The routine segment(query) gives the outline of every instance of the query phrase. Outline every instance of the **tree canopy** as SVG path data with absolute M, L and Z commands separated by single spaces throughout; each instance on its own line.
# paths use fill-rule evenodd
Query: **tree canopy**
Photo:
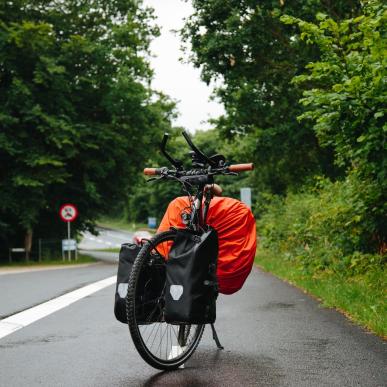
M 61 203 L 72 202 L 78 206 L 80 215 L 77 227 L 91 227 L 97 215 L 126 198 L 138 175 L 138 167 L 148 145 L 155 134 L 170 127 L 173 105 L 167 98 L 152 91 L 150 84 L 152 73 L 148 63 L 149 43 L 159 32 L 153 21 L 152 11 L 133 0 L 118 0 L 81 2 L 72 0 L 58 1 L 36 1 L 17 0 L 0 3 L 0 233 L 7 244 L 19 243 L 25 233 L 58 233 L 59 223 L 57 212 Z
M 300 38 L 310 44 L 316 44 L 321 52 L 320 60 L 307 64 L 307 72 L 293 78 L 293 83 L 305 88 L 301 101 L 304 111 L 298 118 L 312 122 L 314 130 L 321 146 L 333 148 L 336 163 L 345 169 L 349 177 L 348 184 L 352 186 L 352 203 L 359 211 L 359 215 L 353 217 L 349 222 L 357 225 L 362 247 L 366 249 L 377 244 L 382 250 L 387 237 L 386 219 L 387 207 L 387 126 L 385 121 L 387 94 L 386 82 L 387 68 L 386 44 L 387 22 L 387 6 L 379 0 L 372 0 L 364 4 L 362 15 L 337 22 L 322 13 L 317 14 L 318 23 L 313 23 L 289 16 L 282 16 L 283 23 L 299 26 L 301 32 Z
M 298 185 L 307 180 L 310 175 L 322 173 L 334 176 L 341 172 L 333 165 L 332 152 L 330 148 L 321 149 L 310 124 L 297 122 L 296 117 L 302 113 L 302 108 L 298 102 L 302 92 L 298 86 L 290 83 L 291 79 L 302 71 L 306 64 L 320 56 L 318 46 L 308 46 L 301 40 L 296 38 L 297 32 L 294 26 L 286 25 L 280 21 L 280 15 L 287 14 L 311 21 L 317 12 L 323 12 L 337 19 L 356 13 L 361 5 L 356 1 L 342 1 L 332 2 L 316 0 L 306 1 L 281 1 L 267 0 L 258 2 L 253 0 L 193 0 L 195 13 L 188 19 L 182 37 L 192 46 L 193 54 L 189 57 L 194 64 L 202 69 L 202 79 L 207 82 L 216 79 L 221 81 L 216 94 L 225 107 L 226 114 L 215 123 L 225 137 L 247 136 L 252 143 L 253 156 L 258 166 L 256 185 L 276 193 L 284 193 L 287 189 Z

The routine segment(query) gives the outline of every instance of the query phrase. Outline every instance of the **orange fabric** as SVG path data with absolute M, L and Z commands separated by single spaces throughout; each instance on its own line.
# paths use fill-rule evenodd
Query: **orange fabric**
M 226 197 L 214 197 L 211 202 L 206 222 L 217 230 L 219 239 L 219 250 L 217 276 L 219 283 L 219 292 L 225 294 L 231 294 L 239 290 L 243 285 L 252 268 L 256 250 L 256 228 L 254 216 L 249 208 L 238 200 Z M 181 213 L 189 205 L 189 201 L 187 197 L 178 197 L 170 203 L 157 231 L 160 232 L 168 230 L 173 226 L 181 228 L 184 227 L 181 217 Z M 163 251 L 168 248 L 163 246 Z

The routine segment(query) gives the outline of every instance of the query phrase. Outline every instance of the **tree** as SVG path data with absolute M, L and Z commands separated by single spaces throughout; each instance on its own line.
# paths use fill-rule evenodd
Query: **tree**
M 364 3 L 361 16 L 337 22 L 322 13 L 317 15 L 318 23 L 313 23 L 289 16 L 282 16 L 283 23 L 299 26 L 301 33 L 300 38 L 308 43 L 317 45 L 321 52 L 321 59 L 307 65 L 307 72 L 294 78 L 292 82 L 305 89 L 301 102 L 305 110 L 298 119 L 311 121 L 320 144 L 334 149 L 336 163 L 345 169 L 348 175 L 347 184 L 355 187 L 353 197 L 354 206 L 367 215 L 347 221 L 358 223 L 362 231 L 364 243 L 367 247 L 378 245 L 380 251 L 385 250 L 387 230 L 385 220 L 387 197 L 387 163 L 386 152 L 387 148 L 386 137 L 387 127 L 385 120 L 387 94 L 386 87 L 386 44 L 387 6 L 380 0 L 370 0 Z
M 298 85 L 290 83 L 291 79 L 301 71 L 307 63 L 318 58 L 319 51 L 317 46 L 308 46 L 301 40 L 294 38 L 297 34 L 294 26 L 285 25 L 278 20 L 281 14 L 288 14 L 311 20 L 317 12 L 323 11 L 337 19 L 357 13 L 360 5 L 359 1 L 339 1 L 335 2 L 315 0 L 308 1 L 242 0 L 193 0 L 195 12 L 187 21 L 183 34 L 184 40 L 192 46 L 193 54 L 190 58 L 196 66 L 202 68 L 202 79 L 207 82 L 218 79 L 221 84 L 216 91 L 216 95 L 223 103 L 227 114 L 215 122 L 225 138 L 232 138 L 238 137 L 252 144 L 246 147 L 254 150 L 253 156 L 259 168 L 256 173 L 256 185 L 276 193 L 283 193 L 289 188 L 296 187 L 303 183 L 312 175 L 322 173 L 329 176 L 335 176 L 341 172 L 333 164 L 333 154 L 330 148 L 321 148 L 310 124 L 297 122 L 296 117 L 302 113 L 302 107 L 297 103 L 302 94 Z
M 72 1 L 18 0 L 0 3 L 0 231 L 3 247 L 21 242 L 23 234 L 31 237 L 33 229 L 36 236 L 58 234 L 59 226 L 57 211 L 63 202 L 74 202 L 81 212 L 76 228 L 91 228 L 97 216 L 126 198 L 137 177 L 137 169 L 153 136 L 170 125 L 173 106 L 164 96 L 155 94 L 149 86 L 152 75 L 147 59 L 150 40 L 159 33 L 153 23 L 151 10 L 141 7 L 141 2 L 132 0 L 96 0 L 88 2 Z

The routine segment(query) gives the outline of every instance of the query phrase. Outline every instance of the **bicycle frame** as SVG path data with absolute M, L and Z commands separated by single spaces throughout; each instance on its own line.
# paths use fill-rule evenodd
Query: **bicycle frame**
M 194 231 L 199 231 L 200 228 L 205 229 L 207 225 L 206 222 L 209 208 L 212 197 L 210 189 L 206 190 L 206 186 L 204 185 L 199 187 L 198 193 L 196 195 L 191 206 L 191 214 L 189 222 L 186 226 Z M 205 199 L 203 204 L 203 198 Z

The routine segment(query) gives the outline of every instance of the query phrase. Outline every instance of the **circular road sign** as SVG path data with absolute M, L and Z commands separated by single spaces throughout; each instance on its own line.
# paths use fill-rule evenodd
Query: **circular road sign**
M 78 215 L 78 211 L 75 205 L 71 204 L 65 204 L 60 207 L 60 209 L 59 214 L 62 220 L 66 222 L 72 222 L 76 219 Z

